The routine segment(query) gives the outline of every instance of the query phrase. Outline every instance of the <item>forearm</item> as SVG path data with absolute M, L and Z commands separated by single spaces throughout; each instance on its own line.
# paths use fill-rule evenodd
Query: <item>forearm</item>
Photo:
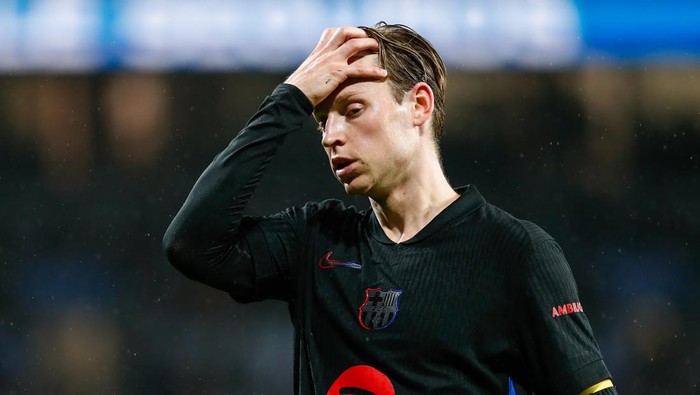
M 299 90 L 289 85 L 280 85 L 263 103 L 245 127 L 211 163 L 199 178 L 182 207 L 171 223 L 165 234 L 163 242 L 168 258 L 173 265 L 189 277 L 216 286 L 221 282 L 222 266 L 233 253 L 242 253 L 235 248 L 244 209 L 268 164 L 288 134 L 302 127 L 312 109 L 311 104 Z

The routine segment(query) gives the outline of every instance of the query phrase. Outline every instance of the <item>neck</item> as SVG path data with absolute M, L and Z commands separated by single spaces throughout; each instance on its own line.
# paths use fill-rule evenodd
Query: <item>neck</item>
M 414 236 L 442 211 L 459 197 L 449 184 L 443 173 L 438 161 L 431 161 L 434 167 L 423 166 L 416 175 L 399 187 L 393 188 L 389 194 L 380 198 L 371 197 L 370 202 L 380 224 L 388 238 L 397 243 L 408 240 Z

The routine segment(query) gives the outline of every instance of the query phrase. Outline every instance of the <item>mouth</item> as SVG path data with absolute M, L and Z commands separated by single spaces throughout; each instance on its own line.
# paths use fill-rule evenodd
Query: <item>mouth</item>
M 334 171 L 338 171 L 343 169 L 350 165 L 350 164 L 354 162 L 352 159 L 344 158 L 340 157 L 337 157 L 332 159 L 331 164 L 332 162 L 332 167 Z
M 338 158 L 333 158 L 331 162 L 333 170 L 337 177 L 342 177 L 350 173 L 353 169 L 353 165 L 356 161 L 348 158 L 336 157 Z

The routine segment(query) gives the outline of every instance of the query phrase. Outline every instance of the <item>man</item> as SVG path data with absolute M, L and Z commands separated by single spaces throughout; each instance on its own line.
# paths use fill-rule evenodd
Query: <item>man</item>
M 327 28 L 315 49 L 296 71 L 267 98 L 243 130 L 204 172 L 165 235 L 164 244 L 170 261 L 187 276 L 230 293 L 236 301 L 247 302 L 272 298 L 288 301 L 295 330 L 295 390 L 301 394 L 544 394 L 616 394 L 579 300 L 571 272 L 557 243 L 536 225 L 516 219 L 485 201 L 473 186 L 452 189 L 443 173 L 437 143 L 444 121 L 445 68 L 438 54 L 426 40 L 406 26 L 379 24 L 373 28 Z M 244 217 L 242 212 L 266 166 L 286 136 L 301 128 L 312 110 L 320 125 L 321 139 L 333 173 L 348 193 L 368 196 L 372 208 L 365 213 L 332 200 L 295 207 L 265 218 Z

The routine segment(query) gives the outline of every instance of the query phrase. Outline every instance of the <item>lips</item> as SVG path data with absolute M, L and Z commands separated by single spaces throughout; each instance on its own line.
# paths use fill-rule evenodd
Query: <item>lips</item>
M 351 159 L 339 157 L 336 157 L 332 159 L 332 164 L 334 172 L 335 171 L 340 170 L 346 167 L 354 161 Z
M 333 170 L 338 178 L 340 178 L 350 173 L 353 169 L 356 161 L 352 159 L 343 157 L 336 157 L 331 160 Z

